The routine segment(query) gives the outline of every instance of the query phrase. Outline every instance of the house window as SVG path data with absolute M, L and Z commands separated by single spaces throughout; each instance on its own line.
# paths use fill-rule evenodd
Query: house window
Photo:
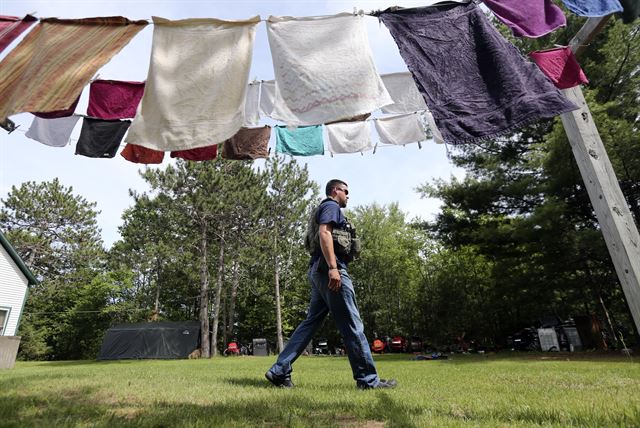
M 0 308 L 0 336 L 3 336 L 5 333 L 6 326 L 9 318 L 10 308 Z

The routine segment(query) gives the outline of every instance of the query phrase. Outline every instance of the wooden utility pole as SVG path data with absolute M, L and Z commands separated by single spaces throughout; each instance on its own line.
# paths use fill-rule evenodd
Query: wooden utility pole
M 591 114 L 580 87 L 578 86 L 563 91 L 567 98 L 581 108 L 561 115 L 562 122 L 599 223 L 638 332 L 640 332 L 640 235 L 637 228 Z M 610 16 L 589 19 L 582 28 L 570 42 L 570 47 L 574 53 L 579 53 L 605 25 Z

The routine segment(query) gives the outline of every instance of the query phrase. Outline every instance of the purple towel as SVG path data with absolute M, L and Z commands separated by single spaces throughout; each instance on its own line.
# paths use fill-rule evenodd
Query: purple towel
M 547 34 L 560 27 L 566 26 L 566 19 L 561 9 L 550 0 L 529 0 L 525 2 L 521 0 L 483 0 L 486 6 L 493 12 L 495 16 L 512 30 L 514 36 L 521 37 L 537 38 Z
M 542 118 L 548 118 L 579 108 L 564 97 L 532 62 L 525 60 L 517 48 L 505 40 L 490 23 L 479 7 L 472 3 L 465 5 L 425 7 L 380 12 L 379 16 L 390 31 L 432 114 L 445 142 L 453 144 L 478 142 L 511 133 L 515 129 Z

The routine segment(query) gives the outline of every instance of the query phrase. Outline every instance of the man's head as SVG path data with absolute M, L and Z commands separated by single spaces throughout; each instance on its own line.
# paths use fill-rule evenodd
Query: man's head
M 344 181 L 337 179 L 333 179 L 328 182 L 325 189 L 326 196 L 331 198 L 337 201 L 341 208 L 346 207 L 349 197 L 348 185 Z

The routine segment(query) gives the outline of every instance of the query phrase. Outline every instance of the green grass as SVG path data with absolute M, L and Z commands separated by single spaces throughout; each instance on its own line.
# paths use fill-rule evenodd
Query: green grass
M 0 371 L 0 427 L 62 426 L 208 427 L 215 426 L 357 426 L 370 427 L 393 426 L 580 426 L 640 426 L 640 364 L 629 360 L 588 354 L 577 359 L 578 354 L 564 355 L 553 354 L 456 356 L 449 361 L 411 361 L 409 355 L 376 356 L 379 371 L 383 377 L 396 377 L 400 383 L 396 390 L 357 391 L 346 358 L 330 357 L 301 357 L 295 364 L 294 381 L 297 387 L 292 390 L 272 388 L 262 376 L 273 361 L 273 357 L 218 358 L 210 360 L 92 362 L 19 362 L 13 369 Z

